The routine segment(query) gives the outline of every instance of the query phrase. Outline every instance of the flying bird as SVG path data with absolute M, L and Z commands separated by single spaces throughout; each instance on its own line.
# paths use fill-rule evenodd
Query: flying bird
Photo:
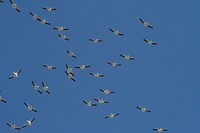
M 112 113 L 106 116 L 104 117 L 107 118 L 112 118 L 119 115 L 118 113 Z
M 69 42 L 69 39 L 66 35 L 58 34 L 59 37 L 64 40 L 68 40 Z
M 144 42 L 145 42 L 152 45 L 157 45 L 157 43 L 150 40 L 144 39 L 143 38 Z
M 81 65 L 80 66 L 76 66 L 73 68 L 84 69 L 85 69 L 92 66 L 88 65 Z
M 134 60 L 134 57 L 129 56 L 131 55 L 120 54 L 120 56 L 127 60 Z
M 24 104 L 27 108 L 29 110 L 35 112 L 36 112 L 38 111 L 34 108 L 32 108 L 34 107 L 28 104 L 29 103 L 24 102 Z
M 114 93 L 114 91 L 106 89 L 99 89 L 100 91 L 106 94 L 110 94 Z
M 38 15 L 31 12 L 29 12 L 34 19 L 37 20 L 39 19 L 39 16 Z
M 59 27 L 54 27 L 53 29 L 60 31 L 66 30 L 70 30 L 69 29 L 61 26 Z
M 56 8 L 48 7 L 43 7 L 42 9 L 49 11 L 58 10 Z
M 23 127 L 21 128 L 24 128 L 28 126 L 31 126 L 33 121 L 35 120 L 35 117 L 30 120 L 27 120 Z
M 50 95 L 49 87 L 44 84 L 46 83 L 42 82 L 43 89 Z
M 56 69 L 56 66 L 48 65 L 44 64 L 43 67 L 46 67 L 48 69 Z
M 42 24 L 51 25 L 47 20 L 39 18 L 36 19 L 42 23 Z
M 1 101 L 5 103 L 6 103 L 6 101 L 1 95 L 0 97 L 0 101 Z
M 10 2 L 12 6 L 12 8 L 16 10 L 16 11 L 20 13 L 20 10 L 17 4 L 12 0 L 10 0 Z
M 34 80 L 33 82 L 32 80 L 32 84 L 35 90 L 39 92 L 41 95 L 42 93 L 43 92 L 39 89 L 39 85 L 35 84 Z
M 71 67 L 69 67 L 66 63 L 67 73 L 71 73 L 74 77 L 74 73 Z
M 167 129 L 165 128 L 155 128 L 152 130 L 159 132 L 167 131 Z
M 109 103 L 107 100 L 95 98 L 94 100 L 100 103 L 101 104 L 105 103 Z
M 102 39 L 94 38 L 90 38 L 89 41 L 91 41 L 95 43 L 104 41 Z
M 73 74 L 66 71 L 65 72 L 68 77 L 69 78 L 75 82 L 76 82 L 76 81 Z
M 22 69 L 18 70 L 17 72 L 13 72 L 13 75 L 9 77 L 9 79 L 16 78 L 18 77 L 20 72 L 21 72 Z
M 142 111 L 143 112 L 151 112 L 151 110 L 146 108 L 147 107 L 143 107 L 137 106 L 136 108 Z
M 121 64 L 114 62 L 110 62 L 112 61 L 106 63 L 113 66 L 113 67 L 117 66 L 121 66 Z
M 97 104 L 93 103 L 90 101 L 84 101 L 83 99 L 83 103 L 84 103 L 89 106 L 97 106 Z
M 14 124 L 8 123 L 5 123 L 13 129 L 20 130 L 22 129 L 18 127 Z
M 96 73 L 88 73 L 91 75 L 95 77 L 104 77 L 104 74 Z
M 124 36 L 125 35 L 120 32 L 120 31 L 110 28 L 109 30 L 115 34 L 116 35 Z
M 153 29 L 153 26 L 151 25 L 146 21 L 140 18 L 140 20 L 143 24 L 145 27 L 149 27 L 149 28 Z
M 67 50 L 68 55 L 74 58 L 76 58 L 76 55 L 74 54 L 75 53 L 69 50 Z

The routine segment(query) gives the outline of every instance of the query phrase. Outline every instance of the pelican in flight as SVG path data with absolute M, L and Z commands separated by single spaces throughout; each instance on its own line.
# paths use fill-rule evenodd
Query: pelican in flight
M 66 71 L 65 72 L 68 77 L 69 78 L 75 82 L 76 82 L 75 77 L 74 79 L 74 74 L 72 73 L 70 73 Z
M 38 15 L 31 12 L 29 12 L 34 19 L 37 20 L 39 19 L 39 16 Z
M 124 36 L 124 34 L 123 34 L 119 31 L 112 28 L 108 29 L 116 35 Z
M 130 56 L 131 55 L 120 54 L 120 56 L 124 58 L 126 60 L 134 60 L 134 57 Z
M 69 42 L 69 39 L 66 35 L 58 34 L 59 37 L 64 40 L 68 40 Z
M 18 77 L 20 72 L 21 72 L 22 69 L 18 70 L 17 72 L 13 72 L 13 75 L 9 77 L 9 79 L 16 78 Z
M 88 73 L 91 75 L 95 77 L 104 77 L 104 74 L 96 73 Z
M 143 23 L 143 24 L 145 27 L 149 27 L 149 28 L 153 29 L 153 26 L 151 25 L 146 21 L 142 19 L 139 20 Z
M 109 61 L 109 62 L 106 63 L 113 66 L 113 67 L 117 66 L 121 66 L 121 64 L 114 62 Z
M 53 29 L 60 31 L 66 30 L 70 30 L 69 29 L 61 26 L 59 27 L 54 27 Z
M 101 104 L 105 103 L 109 103 L 107 100 L 95 98 L 94 100 L 100 103 Z
M 35 112 L 36 112 L 38 111 L 34 108 L 32 108 L 34 107 L 28 104 L 29 103 L 24 102 L 24 104 L 27 108 L 29 110 Z
M 151 110 L 146 108 L 147 107 L 143 107 L 137 106 L 136 108 L 143 112 L 151 112 Z
M 152 130 L 159 132 L 167 131 L 167 129 L 165 128 L 155 128 Z
M 89 106 L 97 106 L 97 104 L 90 102 L 92 101 L 87 101 L 83 100 L 83 104 L 84 103 Z
M 43 89 L 50 95 L 49 87 L 44 84 L 46 83 L 42 82 Z
M 13 129 L 20 130 L 22 129 L 20 128 L 14 124 L 9 123 L 5 123 Z
M 112 113 L 104 117 L 107 118 L 114 118 L 114 117 L 119 115 L 119 113 Z
M 67 50 L 68 55 L 74 58 L 76 58 L 76 55 L 74 54 L 75 53 L 69 50 Z
M 34 80 L 33 82 L 32 80 L 32 84 L 35 90 L 39 92 L 41 95 L 42 93 L 43 92 L 39 89 L 39 85 L 35 84 Z
M 144 42 L 145 42 L 152 45 L 157 45 L 157 43 L 150 40 L 144 39 L 143 38 Z
M 43 7 L 42 9 L 46 10 L 47 11 L 51 11 L 56 10 L 56 8 L 48 7 Z
M 42 23 L 42 24 L 51 25 L 47 20 L 39 18 L 36 19 Z
M 16 11 L 20 13 L 20 10 L 17 4 L 12 0 L 10 0 L 10 2 L 12 6 L 12 8 L 16 10 Z
M 28 120 L 27 119 L 26 124 L 23 124 L 25 125 L 21 128 L 24 128 L 28 126 L 31 126 L 33 121 L 35 120 L 35 117 L 30 120 Z
M 88 65 L 81 65 L 80 66 L 76 66 L 73 68 L 84 69 L 85 69 L 92 66 Z
M 94 38 L 90 38 L 89 41 L 91 41 L 95 43 L 104 41 L 102 39 Z
M 99 89 L 100 91 L 106 94 L 110 94 L 114 93 L 114 91 L 106 89 Z
M 56 66 L 55 66 L 44 64 L 43 67 L 46 67 L 48 69 L 56 69 Z

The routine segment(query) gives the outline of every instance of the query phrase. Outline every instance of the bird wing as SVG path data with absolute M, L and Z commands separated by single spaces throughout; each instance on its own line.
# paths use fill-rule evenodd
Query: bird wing
M 35 82 L 33 81 L 32 80 L 32 85 L 35 86 L 36 86 Z
M 140 20 L 143 24 L 144 22 L 144 20 L 140 18 Z

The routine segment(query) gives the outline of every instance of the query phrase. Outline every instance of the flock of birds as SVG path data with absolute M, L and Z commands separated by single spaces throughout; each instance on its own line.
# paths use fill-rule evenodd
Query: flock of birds
M 17 130 L 21 130 L 21 129 L 32 125 L 32 123 L 35 119 L 35 117 L 28 120 L 27 120 L 25 124 L 21 127 L 19 127 L 14 124 L 7 122 L 6 124 L 10 127 Z M 73 69 L 66 64 L 66 68 L 67 70 L 65 72 L 69 79 L 70 79 L 75 82 L 76 82 L 74 75 Z M 38 15 L 33 13 L 34 12 L 29 12 L 32 17 L 36 20 L 41 22 L 42 24 L 51 25 L 51 23 L 50 23 L 44 19 L 40 18 Z M 22 72 L 22 68 L 12 74 L 9 78 L 10 79 L 17 78 L 19 77 L 21 72 Z M 16 3 L 12 0 L 10 0 L 10 3 L 13 9 L 20 13 L 20 9 Z M 144 26 L 148 28 L 153 29 L 153 26 L 143 19 L 139 19 L 139 20 Z M 115 35 L 120 36 L 124 36 L 124 34 L 117 30 L 112 28 L 108 29 Z M 37 84 L 33 81 L 32 82 L 33 88 L 40 94 L 42 94 L 42 91 Z M 35 112 L 37 112 L 37 110 L 31 105 L 25 102 L 24 103 L 24 104 L 28 110 Z M 48 94 L 50 95 L 51 94 L 48 86 L 43 82 L 42 81 L 42 86 L 44 91 Z M 107 89 L 99 89 L 99 91 L 100 91 L 107 95 L 110 94 L 115 93 L 114 91 Z M 83 100 L 83 103 L 90 107 L 93 106 L 97 106 L 97 104 L 91 101 L 89 101 Z M 135 107 L 142 112 L 151 112 L 151 110 L 145 107 L 139 106 Z M 110 102 L 108 100 L 102 99 L 95 98 L 94 100 L 101 104 L 105 104 Z M 134 60 L 134 57 L 124 54 L 120 54 L 120 56 L 126 60 Z M 110 61 L 106 63 L 114 67 L 118 67 L 122 64 L 115 62 Z M 105 116 L 106 119 L 111 118 L 115 118 L 113 117 L 119 116 L 119 113 L 112 113 Z M 78 65 L 80 66 L 76 66 L 73 68 L 80 69 L 86 69 L 92 66 L 88 65 Z M 61 26 L 59 27 L 53 27 L 54 30 L 62 31 L 65 30 L 69 30 L 68 28 Z M 49 70 L 56 69 L 56 66 L 49 65 L 44 63 L 43 67 L 49 69 Z M 88 73 L 92 76 L 97 77 L 104 77 L 104 74 L 98 73 L 99 72 L 95 73 Z M 88 40 L 97 43 L 101 42 L 104 40 L 97 38 L 91 38 Z M 167 131 L 167 128 L 163 128 L 159 127 L 160 128 L 153 128 L 154 131 L 160 132 Z M 61 39 L 69 41 L 69 38 L 65 35 L 61 34 L 57 34 Z M 157 45 L 157 43 L 147 39 L 142 40 L 151 45 Z M 68 55 L 74 58 L 76 58 L 76 56 L 73 51 L 67 50 Z M 56 8 L 48 7 L 41 8 L 47 11 L 53 11 L 57 10 Z M 6 104 L 6 100 L 1 96 L 0 97 L 0 101 Z M 0 3 L 4 3 L 2 2 L 4 1 L 0 0 Z

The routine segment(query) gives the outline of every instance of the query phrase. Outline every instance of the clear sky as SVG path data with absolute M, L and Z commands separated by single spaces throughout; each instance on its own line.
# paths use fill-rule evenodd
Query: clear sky
M 43 1 L 35 0 L 15 0 L 21 10 L 21 14 L 14 10 L 8 0 L 4 0 L 4 3 L 0 3 L 0 57 L 1 61 L 0 70 L 0 95 L 7 100 L 7 103 L 0 102 L 0 132 L 5 133 L 10 133 L 19 132 L 6 125 L 7 121 L 20 127 L 28 120 L 34 117 L 36 118 L 32 125 L 20 131 L 22 133 L 95 133 L 153 133 L 153 128 L 162 127 L 167 128 L 169 133 L 200 133 L 199 119 L 200 105 L 199 107 L 200 95 L 200 78 L 199 71 L 200 65 L 199 60 L 200 54 L 199 23 L 199 11 L 200 0 L 194 0 L 183 1 L 173 0 L 76 0 L 47 0 Z M 90 68 L 83 70 L 73 68 L 74 73 L 77 83 L 70 80 L 65 73 L 65 63 L 72 67 L 79 65 L 91 65 Z M 35 81 L 42 88 L 41 82 L 48 84 L 51 95 L 49 95 L 42 90 L 43 94 L 39 94 L 32 86 L 31 81 Z M 29 14 L 30 11 L 39 15 L 42 19 L 46 19 L 52 25 L 43 25 Z M 135 108 L 137 106 L 143 106 L 151 109 L 152 113 L 144 113 Z M 24 104 L 24 102 L 31 104 L 39 111 L 35 112 L 28 111 Z M 139 20 L 141 17 L 155 27 L 152 29 L 144 26 Z M 106 95 L 98 90 L 106 88 L 115 91 L 115 94 Z M 8 79 L 12 73 L 22 68 L 22 70 L 18 78 Z M 118 29 L 125 36 L 115 36 L 108 28 Z M 98 72 L 106 75 L 102 78 L 96 78 L 90 75 L 89 72 Z M 99 98 L 108 100 L 110 104 L 99 104 L 92 99 Z M 119 54 L 128 54 L 134 57 L 136 60 L 124 60 Z M 106 61 L 113 61 L 123 64 L 119 67 L 113 67 L 107 64 Z M 81 101 L 92 101 L 98 104 L 96 107 L 89 107 Z M 103 118 L 109 113 L 119 113 L 120 115 L 112 119 Z M 57 31 L 52 28 L 57 26 L 63 26 L 70 29 L 67 31 Z M 55 65 L 58 68 L 54 70 L 49 70 L 43 67 L 43 64 Z M 59 38 L 57 34 L 63 34 L 68 36 L 71 41 L 65 41 Z M 103 41 L 99 43 L 90 42 L 88 38 L 101 38 Z M 144 42 L 143 39 L 148 39 L 157 42 L 158 45 L 151 45 Z M 42 7 L 55 7 L 57 10 L 50 12 L 43 10 Z M 73 51 L 77 57 L 76 59 L 68 56 L 67 50 Z

